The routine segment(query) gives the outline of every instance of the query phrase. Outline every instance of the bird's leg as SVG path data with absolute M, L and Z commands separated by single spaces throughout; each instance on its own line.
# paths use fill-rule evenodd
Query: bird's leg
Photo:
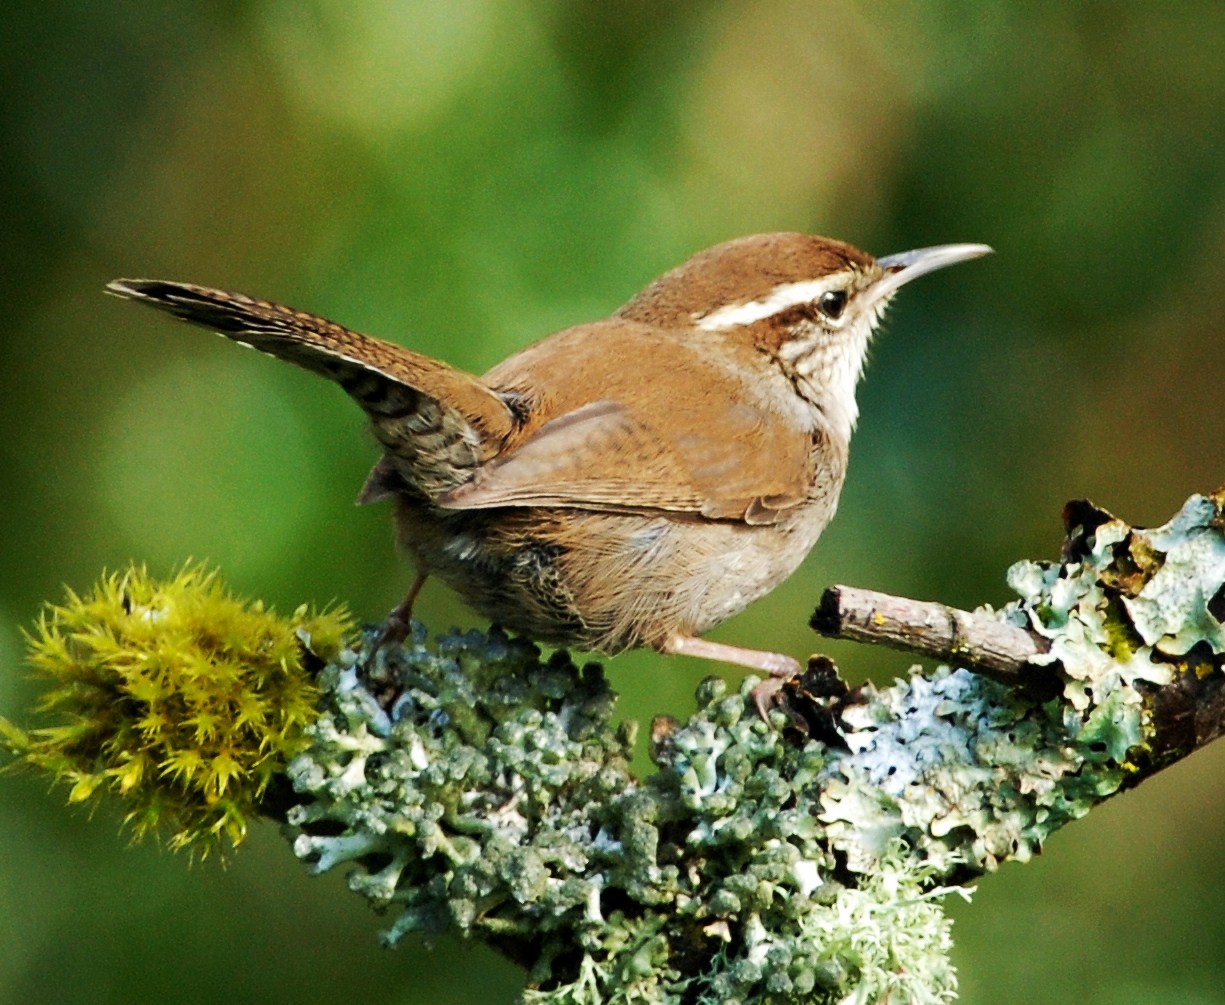
M 770 709 L 778 700 L 778 693 L 786 680 L 801 673 L 802 668 L 797 660 L 784 654 L 733 646 L 704 639 L 695 636 L 675 635 L 660 647 L 662 652 L 687 655 L 720 661 L 768 673 L 768 679 L 757 684 L 751 692 L 760 717 L 768 722 Z
M 400 643 L 407 636 L 411 626 L 412 612 L 415 601 L 427 579 L 427 574 L 418 573 L 403 600 L 390 611 L 372 646 L 369 656 L 370 661 L 386 643 Z

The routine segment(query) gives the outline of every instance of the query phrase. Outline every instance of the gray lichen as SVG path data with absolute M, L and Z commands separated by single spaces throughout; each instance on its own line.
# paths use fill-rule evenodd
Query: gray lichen
M 934 871 L 890 839 L 877 848 L 880 867 L 847 887 L 839 878 L 838 852 L 811 800 L 831 766 L 832 751 L 817 743 L 798 748 L 757 718 L 746 692 L 730 696 L 714 677 L 699 689 L 699 713 L 658 745 L 658 773 L 641 783 L 628 770 L 632 731 L 610 724 L 613 697 L 596 665 L 578 670 L 560 656 L 541 663 L 534 647 L 494 634 L 449 635 L 430 650 L 419 628 L 408 647 L 380 658 L 372 683 L 351 666 L 330 666 L 324 676 L 330 707 L 314 728 L 314 745 L 289 768 L 296 788 L 310 799 L 290 811 L 295 852 L 319 871 L 347 864 L 352 888 L 396 915 L 386 939 L 456 930 L 512 944 L 529 966 L 528 1002 L 876 1001 L 891 987 L 912 1001 L 945 1001 L 952 986 L 947 925 L 935 900 Z
M 1136 531 L 1098 511 L 1063 565 L 1019 563 L 1008 579 L 1021 598 L 998 615 L 1050 639 L 1046 665 L 1056 687 L 1044 694 L 1023 693 L 962 670 L 941 667 L 883 688 L 867 686 L 824 703 L 835 734 L 806 741 L 756 718 L 746 685 L 733 694 L 716 678 L 701 685 L 696 712 L 686 724 L 658 729 L 652 751 L 658 773 L 638 780 L 628 766 L 634 731 L 611 721 L 614 698 L 596 665 L 577 669 L 559 654 L 544 662 L 533 647 L 497 634 L 448 635 L 431 648 L 419 628 L 404 648 L 380 653 L 371 671 L 353 657 L 324 671 L 325 704 L 306 751 L 289 766 L 301 802 L 288 814 L 296 854 L 320 871 L 345 865 L 352 888 L 394 915 L 386 938 L 454 931 L 483 937 L 528 967 L 526 1001 L 539 1003 L 940 1002 L 955 998 L 949 928 L 939 900 L 974 876 L 1037 853 L 1047 835 L 1137 778 L 1137 757 L 1153 737 L 1147 697 L 1186 670 L 1177 658 L 1197 648 L 1223 652 L 1219 602 L 1225 559 L 1219 500 L 1194 497 L 1174 521 L 1155 532 Z

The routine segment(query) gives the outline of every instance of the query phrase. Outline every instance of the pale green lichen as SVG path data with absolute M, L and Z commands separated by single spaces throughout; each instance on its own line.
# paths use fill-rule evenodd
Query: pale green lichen
M 530 969 L 527 1001 L 545 1003 L 878 1001 L 892 993 L 900 1000 L 939 1003 L 953 994 L 948 925 L 936 901 L 936 872 L 893 839 L 882 844 L 875 872 L 846 887 L 835 848 L 811 798 L 829 769 L 831 752 L 819 743 L 798 748 L 757 717 L 746 691 L 730 696 L 717 678 L 702 685 L 696 717 L 657 744 L 658 773 L 641 783 L 628 770 L 631 734 L 610 724 L 613 698 L 596 666 L 579 671 L 559 656 L 543 664 L 533 647 L 496 635 L 447 635 L 431 650 L 419 630 L 410 647 L 380 655 L 373 685 L 352 666 L 329 668 L 323 679 L 329 706 L 314 729 L 315 744 L 290 765 L 290 776 L 307 800 L 289 812 L 295 852 L 318 870 L 350 865 L 350 886 L 396 916 L 386 937 L 456 930 L 517 943 Z
M 1163 555 L 1161 566 L 1136 596 L 1123 598 L 1133 626 L 1147 645 L 1173 656 L 1185 655 L 1198 642 L 1206 642 L 1214 653 L 1225 653 L 1225 626 L 1208 608 L 1225 578 L 1225 542 L 1217 503 L 1210 498 L 1195 495 L 1184 507 L 1178 516 L 1164 527 L 1141 533 L 1150 552 Z
M 1064 564 L 1021 562 L 1009 571 L 1009 583 L 1023 598 L 1004 612 L 1005 616 L 1049 639 L 1049 652 L 1032 661 L 1058 667 L 1064 681 L 1065 727 L 1083 739 L 1082 730 L 1093 729 L 1099 734 L 1091 749 L 1100 751 L 1104 745 L 1117 763 L 1125 763 L 1124 751 L 1145 740 L 1145 689 L 1168 685 L 1185 666 L 1177 659 L 1200 647 L 1217 657 L 1225 652 L 1225 627 L 1211 605 L 1225 584 L 1225 528 L 1220 497 L 1192 496 L 1170 523 L 1151 530 L 1133 528 L 1101 511 L 1091 513 L 1097 526 L 1073 539 L 1082 557 Z

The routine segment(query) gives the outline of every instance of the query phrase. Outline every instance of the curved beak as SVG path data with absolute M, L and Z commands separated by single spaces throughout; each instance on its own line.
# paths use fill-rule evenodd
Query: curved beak
M 884 271 L 884 275 L 872 288 L 872 302 L 879 302 L 891 296 L 903 285 L 918 277 L 953 264 L 974 259 L 993 253 L 993 248 L 983 244 L 950 244 L 912 250 L 878 258 L 877 263 Z

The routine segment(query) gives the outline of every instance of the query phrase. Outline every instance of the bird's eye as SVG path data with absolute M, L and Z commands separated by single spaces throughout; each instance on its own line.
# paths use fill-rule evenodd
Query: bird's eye
M 844 312 L 847 301 L 847 293 L 843 290 L 831 290 L 821 295 L 817 303 L 818 311 L 829 320 L 837 320 Z

